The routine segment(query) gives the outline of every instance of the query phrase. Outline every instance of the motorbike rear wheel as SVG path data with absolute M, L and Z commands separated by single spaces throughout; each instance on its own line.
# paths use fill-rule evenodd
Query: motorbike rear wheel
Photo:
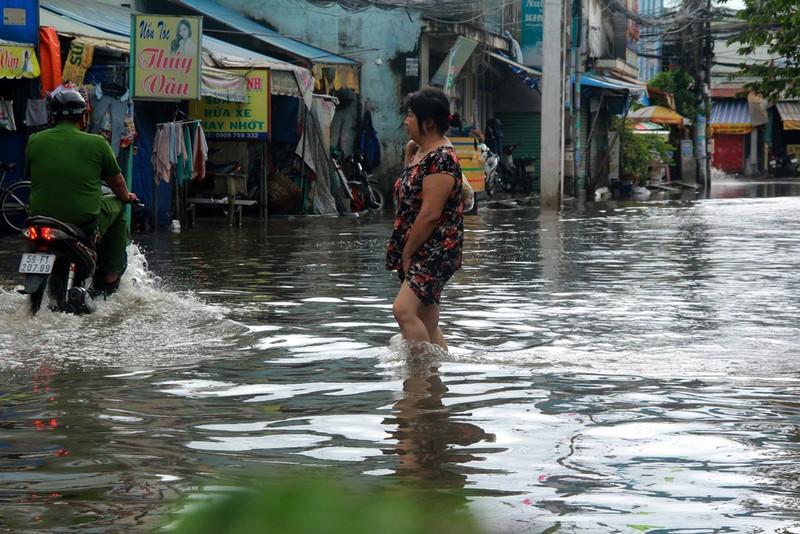
M 369 188 L 370 198 L 369 209 L 375 210 L 379 210 L 383 209 L 384 205 L 384 198 L 382 193 L 376 188 L 370 185 Z
M 65 268 L 56 263 L 52 272 L 44 284 L 41 285 L 38 290 L 30 295 L 30 310 L 34 315 L 40 311 L 42 304 L 46 302 L 48 309 L 55 311 L 65 302 L 66 296 L 66 284 L 67 274 Z

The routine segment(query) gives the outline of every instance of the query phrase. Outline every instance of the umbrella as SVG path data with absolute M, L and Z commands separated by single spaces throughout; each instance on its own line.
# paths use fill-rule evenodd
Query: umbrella
M 668 108 L 660 106 L 647 106 L 631 112 L 626 117 L 634 122 L 649 122 L 661 124 L 670 124 L 681 125 L 689 123 L 684 117 Z

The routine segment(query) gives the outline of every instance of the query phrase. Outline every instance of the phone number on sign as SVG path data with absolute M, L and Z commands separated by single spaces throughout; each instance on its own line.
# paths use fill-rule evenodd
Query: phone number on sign
M 243 132 L 206 132 L 206 137 L 210 139 L 214 139 L 251 140 L 262 139 L 267 140 L 267 133 Z

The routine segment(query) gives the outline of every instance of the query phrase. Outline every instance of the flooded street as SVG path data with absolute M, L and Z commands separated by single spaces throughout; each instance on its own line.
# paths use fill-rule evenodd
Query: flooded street
M 192 229 L 135 236 L 123 287 L 91 316 L 79 317 L 44 312 L 32 320 L 16 290 L 21 240 L 5 233 L 0 244 L 0 530 L 74 532 L 154 531 L 174 521 L 187 495 L 215 493 L 215 485 L 267 476 L 277 470 L 303 466 L 367 484 L 406 484 L 422 492 L 445 492 L 478 519 L 487 533 L 707 532 L 800 533 L 800 182 L 716 181 L 708 199 L 694 195 L 592 203 L 549 214 L 534 207 L 483 209 L 466 219 L 464 267 L 444 290 L 441 320 L 451 352 L 411 357 L 404 351 L 390 307 L 397 290 L 396 276 L 382 267 L 392 221 L 389 212 L 356 217 L 317 217 L 261 220 L 246 216 L 242 228 L 228 228 L 224 218 L 201 218 Z

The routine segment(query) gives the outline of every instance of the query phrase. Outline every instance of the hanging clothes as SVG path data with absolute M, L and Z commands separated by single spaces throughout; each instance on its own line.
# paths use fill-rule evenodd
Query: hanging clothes
M 206 170 L 206 162 L 208 158 L 208 148 L 201 122 L 195 122 L 195 129 L 193 145 L 193 162 L 194 178 L 198 180 L 202 180 L 205 178 Z
M 101 134 L 104 130 L 108 132 L 107 128 L 110 127 L 110 144 L 117 158 L 121 149 L 121 141 L 126 129 L 125 123 L 128 112 L 129 95 L 127 89 L 114 82 L 104 82 L 97 84 L 91 93 L 89 101 L 93 109 L 92 133 Z
M 205 177 L 205 162 L 207 158 L 207 145 L 200 121 L 193 120 L 191 121 L 162 123 L 157 125 L 157 129 L 153 144 L 151 159 L 154 171 L 154 179 L 156 183 L 163 181 L 169 182 L 172 176 L 173 171 L 178 184 L 199 176 Z
M 25 122 L 28 135 L 46 129 L 48 125 L 48 115 L 46 101 L 45 99 L 28 99 L 26 106 L 26 113 Z
M 11 131 L 16 131 L 16 127 L 13 106 L 13 101 L 0 98 L 0 128 Z
M 368 172 L 380 165 L 381 155 L 380 143 L 377 136 L 377 133 L 373 126 L 371 114 L 370 110 L 365 110 L 363 115 L 362 124 L 359 140 L 359 150 L 365 155 L 365 165 Z

